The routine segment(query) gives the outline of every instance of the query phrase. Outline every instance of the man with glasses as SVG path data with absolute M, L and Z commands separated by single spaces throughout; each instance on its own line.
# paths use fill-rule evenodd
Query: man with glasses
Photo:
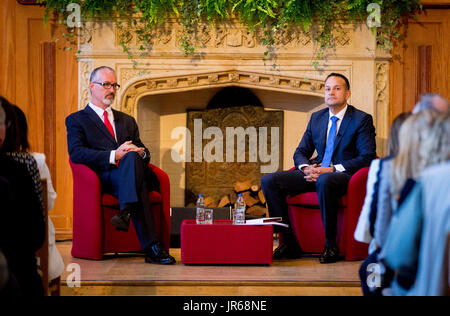
M 104 190 L 118 198 L 120 206 L 120 213 L 112 218 L 111 223 L 117 230 L 128 231 L 130 216 L 133 221 L 141 245 L 146 255 L 145 261 L 149 263 L 166 264 L 172 264 L 176 261 L 159 242 L 148 197 L 148 192 L 158 187 L 157 179 L 147 166 L 150 160 L 150 152 L 140 140 L 138 127 L 134 118 L 124 113 L 111 109 L 117 91 L 120 87 L 114 69 L 102 65 L 91 73 L 89 87 L 91 94 L 91 100 L 84 110 L 69 115 L 66 120 L 69 154 L 72 162 L 84 164 L 88 166 L 98 174 Z

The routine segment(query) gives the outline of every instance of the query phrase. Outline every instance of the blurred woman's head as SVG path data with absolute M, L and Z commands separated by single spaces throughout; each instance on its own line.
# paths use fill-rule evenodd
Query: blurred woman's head
M 398 153 L 399 147 L 399 133 L 401 125 L 412 115 L 411 112 L 405 112 L 407 113 L 402 113 L 397 116 L 394 120 L 391 126 L 390 131 L 388 142 L 388 155 L 395 155 Z
M 25 152 L 29 150 L 30 146 L 29 147 L 28 136 L 28 126 L 26 117 L 24 113 L 18 106 L 14 105 L 13 104 L 13 108 L 16 114 L 17 120 L 17 125 L 16 132 L 18 137 L 19 145 L 19 151 Z
M 416 104 L 412 111 L 413 114 L 416 114 L 424 110 L 430 110 L 440 112 L 445 112 L 450 110 L 450 106 L 448 100 L 444 97 L 438 94 L 434 93 L 427 93 L 429 94 L 425 94 L 421 95 L 420 101 Z
M 16 149 L 18 142 L 18 136 L 16 130 L 16 116 L 13 108 L 9 101 L 3 97 L 0 96 L 0 104 L 1 110 L 0 119 L 3 124 L 0 124 L 0 145 L 1 151 L 6 152 L 13 151 Z
M 424 110 L 416 114 L 409 117 L 400 128 L 399 137 L 399 150 L 398 155 L 394 158 L 392 172 L 392 194 L 398 195 L 407 179 L 418 179 L 422 172 L 427 166 L 450 160 L 450 112 L 439 113 L 435 111 Z

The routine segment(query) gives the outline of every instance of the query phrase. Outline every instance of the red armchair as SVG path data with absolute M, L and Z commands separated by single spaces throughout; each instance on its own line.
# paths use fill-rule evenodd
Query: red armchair
M 368 174 L 369 166 L 361 169 L 352 176 L 348 185 L 347 194 L 341 198 L 339 203 L 338 218 L 338 232 L 337 241 L 341 252 L 345 257 L 346 260 L 361 260 L 368 256 L 368 248 L 367 244 L 357 242 L 353 237 L 366 194 L 366 185 Z M 308 192 L 287 198 L 289 216 L 292 228 L 299 244 L 305 252 L 322 252 L 325 242 L 325 235 L 319 207 L 318 197 L 316 192 Z
M 73 176 L 73 233 L 72 256 L 85 259 L 101 260 L 104 253 L 114 253 L 140 251 L 142 250 L 132 223 L 128 232 L 119 232 L 110 224 L 110 220 L 118 211 L 118 200 L 111 195 L 102 193 L 99 178 L 96 173 L 85 165 L 69 161 Z M 169 251 L 170 243 L 170 183 L 167 174 L 156 166 L 148 164 L 159 180 L 160 186 L 160 192 L 150 192 L 149 196 L 154 214 L 157 232 L 164 247 Z

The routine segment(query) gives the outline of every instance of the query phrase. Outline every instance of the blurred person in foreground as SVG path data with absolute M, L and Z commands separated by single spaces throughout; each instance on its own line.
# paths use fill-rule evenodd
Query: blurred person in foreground
M 2 198 L 0 237 L 0 249 L 3 253 L 8 266 L 8 280 L 0 295 L 5 296 L 43 296 L 43 290 L 42 281 L 38 273 L 35 252 L 42 247 L 45 237 L 45 224 L 42 209 L 42 199 L 36 192 L 36 184 L 30 170 L 34 170 L 33 174 L 38 174 L 35 159 L 20 161 L 13 159 L 8 153 L 7 148 L 17 140 L 15 130 L 17 121 L 13 106 L 4 98 L 0 96 L 0 176 L 2 180 L 2 184 L 8 191 L 6 200 Z
M 394 211 L 386 235 L 384 248 L 379 257 L 395 274 L 390 290 L 385 294 L 398 295 L 445 295 L 448 283 L 448 275 L 445 271 L 448 267 L 448 253 L 450 230 L 450 153 L 450 112 L 441 113 L 422 111 L 414 117 L 418 122 L 416 131 L 411 134 L 410 126 L 406 126 L 401 132 L 401 138 L 411 138 L 410 143 L 401 144 L 398 157 L 394 161 L 392 172 L 392 182 L 391 191 L 393 196 L 403 200 L 400 206 Z M 420 121 L 426 121 L 426 126 L 420 125 Z M 405 190 L 410 192 L 405 196 Z
M 17 106 L 13 106 L 17 117 L 17 128 L 18 140 L 16 150 L 20 153 L 29 153 L 36 161 L 39 172 L 40 178 L 46 180 L 47 186 L 47 205 L 48 211 L 52 210 L 57 196 L 53 186 L 49 169 L 46 163 L 46 156 L 42 153 L 30 152 L 30 147 L 28 139 L 28 125 L 26 117 L 22 110 Z M 48 218 L 48 235 L 49 257 L 49 281 L 53 280 L 61 276 L 64 271 L 64 262 L 56 246 L 55 233 L 55 228 L 49 216 Z

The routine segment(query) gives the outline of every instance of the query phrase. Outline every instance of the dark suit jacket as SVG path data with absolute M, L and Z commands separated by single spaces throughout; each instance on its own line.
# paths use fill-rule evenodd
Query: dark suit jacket
M 117 142 L 112 136 L 104 123 L 90 106 L 86 106 L 84 110 L 79 111 L 70 115 L 66 118 L 66 122 L 68 145 L 69 154 L 72 162 L 84 164 L 88 166 L 98 174 L 116 167 L 109 162 L 111 150 L 115 150 L 126 141 L 131 140 L 133 144 L 139 147 L 145 147 L 140 139 L 138 127 L 134 118 L 122 112 L 113 110 Z M 150 160 L 150 153 L 146 147 L 146 156 L 144 160 L 148 164 Z
M 376 157 L 375 129 L 373 125 L 372 116 L 348 104 L 348 107 L 336 137 L 332 159 L 333 165 L 342 164 L 346 171 L 351 175 L 363 167 L 369 166 L 371 161 Z M 326 138 L 329 120 L 329 109 L 327 108 L 313 113 L 307 127 L 302 139 L 294 154 L 294 162 L 297 169 L 299 165 L 306 164 L 310 164 L 310 159 L 316 149 L 318 156 L 314 162 L 319 163 L 323 160 L 326 144 Z

